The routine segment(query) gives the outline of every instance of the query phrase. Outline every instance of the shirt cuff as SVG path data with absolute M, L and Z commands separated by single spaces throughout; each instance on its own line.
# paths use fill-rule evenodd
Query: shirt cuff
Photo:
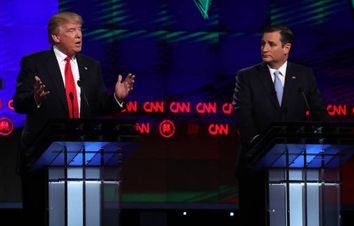
M 37 110 L 38 109 L 41 107 L 41 103 L 38 103 L 36 98 L 34 97 L 35 102 Z
M 124 107 L 124 101 L 118 99 L 114 93 L 114 98 L 118 105 L 122 108 Z

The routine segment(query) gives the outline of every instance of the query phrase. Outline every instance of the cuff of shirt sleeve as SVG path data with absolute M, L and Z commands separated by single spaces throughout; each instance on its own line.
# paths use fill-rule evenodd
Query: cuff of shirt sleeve
M 35 102 L 37 110 L 38 109 L 41 107 L 41 103 L 38 103 L 37 99 L 34 97 Z
M 124 107 L 124 101 L 118 99 L 114 93 L 114 98 L 119 106 L 122 108 Z

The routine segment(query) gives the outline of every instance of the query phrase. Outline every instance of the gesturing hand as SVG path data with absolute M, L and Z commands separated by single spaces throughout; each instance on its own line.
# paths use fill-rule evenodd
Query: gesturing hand
M 134 75 L 131 73 L 129 73 L 123 82 L 122 74 L 118 76 L 118 80 L 115 86 L 115 96 L 120 100 L 124 100 L 133 89 L 133 87 L 135 80 L 135 75 Z
M 46 86 L 45 85 L 37 75 L 33 78 L 35 79 L 34 92 L 34 96 L 36 103 L 38 106 L 42 104 L 42 102 L 50 92 L 51 91 L 46 90 Z

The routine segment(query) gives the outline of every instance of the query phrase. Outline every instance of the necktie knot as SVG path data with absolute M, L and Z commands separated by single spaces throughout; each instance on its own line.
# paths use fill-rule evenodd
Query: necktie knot
M 71 59 L 70 55 L 69 57 L 68 55 L 65 59 L 66 62 L 69 63 Z

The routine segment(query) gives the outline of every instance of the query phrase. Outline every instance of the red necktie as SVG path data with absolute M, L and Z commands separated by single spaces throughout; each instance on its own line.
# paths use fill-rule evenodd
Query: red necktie
M 71 57 L 67 56 L 65 59 L 66 62 L 65 67 L 65 83 L 66 95 L 68 106 L 69 114 L 70 118 L 79 118 L 79 114 L 78 103 L 76 88 L 74 79 L 73 74 L 71 69 L 71 65 L 70 63 Z

